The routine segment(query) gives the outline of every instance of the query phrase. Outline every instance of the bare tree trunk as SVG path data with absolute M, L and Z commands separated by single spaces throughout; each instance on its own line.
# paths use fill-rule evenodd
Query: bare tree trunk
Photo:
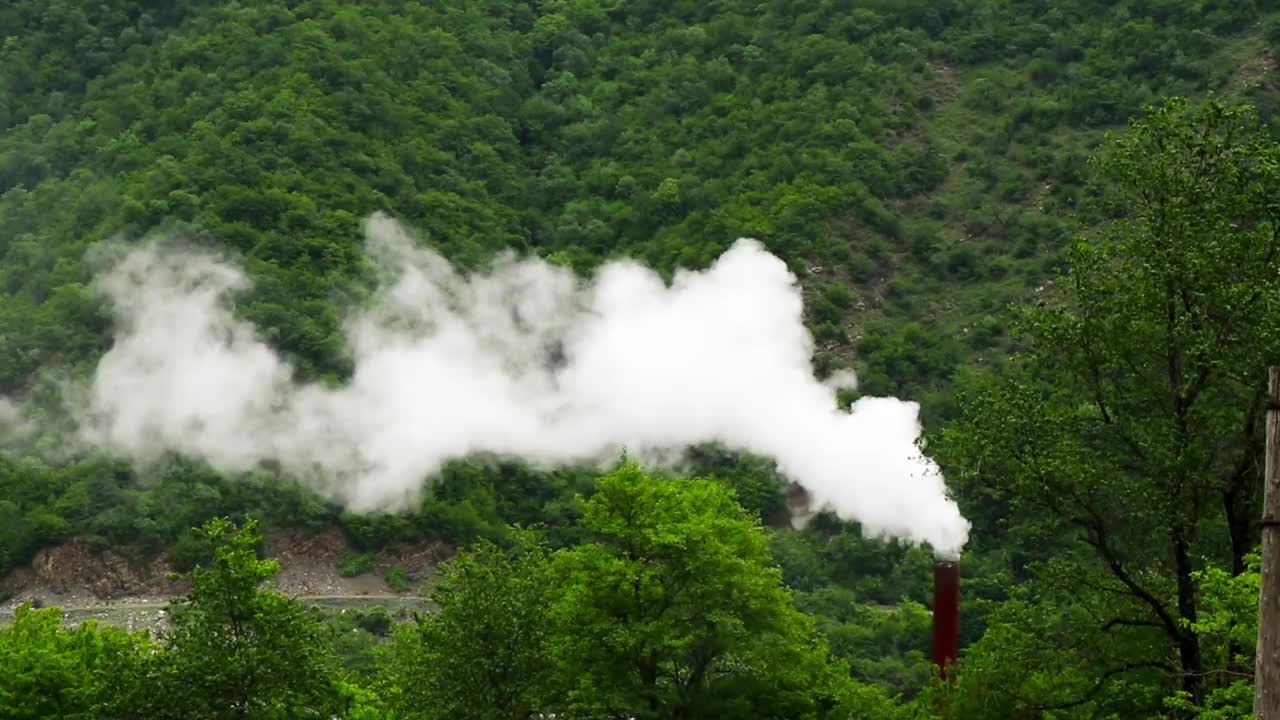
M 1269 367 L 1268 372 L 1266 437 L 1266 456 L 1262 528 L 1260 612 L 1255 674 L 1255 717 L 1259 720 L 1280 720 L 1280 544 L 1280 440 L 1280 367 Z

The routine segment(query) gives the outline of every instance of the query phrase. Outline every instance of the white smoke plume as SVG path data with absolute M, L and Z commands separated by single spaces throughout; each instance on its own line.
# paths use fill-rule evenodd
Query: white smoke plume
M 712 442 L 774 458 L 781 473 L 805 488 L 813 504 L 861 523 L 867 532 L 930 543 L 939 554 L 954 555 L 966 541 L 969 525 L 948 497 L 940 471 L 915 445 L 920 432 L 916 404 L 891 398 L 861 398 L 847 412 L 835 408 L 835 390 L 853 383 L 848 375 L 823 384 L 813 376 L 813 341 L 802 322 L 802 294 L 786 265 L 753 240 L 741 239 L 706 271 L 678 273 L 669 286 L 654 272 L 631 262 L 610 262 L 589 282 L 537 259 L 500 258 L 489 271 L 464 277 L 386 216 L 375 215 L 366 222 L 367 250 L 388 278 L 369 306 L 350 317 L 345 327 L 356 368 L 350 382 L 338 387 L 295 382 L 291 367 L 231 311 L 234 296 L 248 284 L 239 269 L 210 255 L 139 246 L 97 280 L 116 312 L 118 336 L 98 365 L 81 425 L 82 440 L 145 462 L 171 451 L 203 459 L 223 471 L 243 471 L 273 461 L 357 510 L 401 508 L 445 462 L 483 452 L 521 458 L 541 467 L 606 461 L 624 450 L 638 456 Z
M 7 398 L 0 397 L 0 424 L 9 425 L 22 422 L 21 408 L 11 400 Z

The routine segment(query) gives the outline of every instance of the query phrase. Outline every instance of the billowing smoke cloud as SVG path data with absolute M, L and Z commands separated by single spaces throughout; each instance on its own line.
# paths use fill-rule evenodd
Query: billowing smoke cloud
M 230 307 L 247 280 L 238 269 L 209 255 L 140 246 L 100 277 L 97 284 L 115 308 L 119 336 L 97 367 L 80 427 L 84 441 L 144 461 L 175 452 L 203 459 L 225 471 L 246 471 L 273 461 L 356 509 L 394 509 L 403 505 L 444 462 L 481 453 L 518 457 L 542 467 L 610 460 L 624 450 L 642 458 L 710 441 L 774 458 L 783 475 L 805 487 L 813 504 L 862 523 L 867 531 L 931 543 L 938 552 L 952 555 L 964 544 L 969 526 L 947 495 L 941 473 L 915 446 L 920 432 L 916 404 L 891 398 L 862 398 L 848 412 L 836 409 L 834 393 L 850 376 L 819 383 L 811 369 L 812 339 L 802 323 L 802 299 L 794 276 L 756 241 L 741 239 L 706 271 L 680 273 L 668 287 L 654 272 L 631 262 L 609 263 L 589 283 L 540 260 L 501 259 L 486 273 L 463 276 L 437 255 L 417 245 L 394 220 L 376 215 L 367 222 L 368 250 L 388 279 L 371 302 L 345 325 L 356 369 L 349 382 L 339 387 L 296 383 L 290 367 Z

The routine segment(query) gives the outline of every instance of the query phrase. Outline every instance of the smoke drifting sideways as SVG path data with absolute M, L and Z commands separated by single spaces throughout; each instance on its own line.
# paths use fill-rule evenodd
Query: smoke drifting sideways
M 949 498 L 939 468 L 919 450 L 918 404 L 893 398 L 863 397 L 846 410 L 836 407 L 835 389 L 851 377 L 820 383 L 812 371 L 813 339 L 802 323 L 802 299 L 796 278 L 756 240 L 740 239 L 704 272 L 681 271 L 668 286 L 656 273 L 630 261 L 610 262 L 588 281 L 545 261 L 504 256 L 485 272 L 464 276 L 389 217 L 375 214 L 365 221 L 366 250 L 385 280 L 370 300 L 344 322 L 355 372 L 342 386 L 297 382 L 292 367 L 265 343 L 257 329 L 233 315 L 235 297 L 249 285 L 237 266 L 202 251 L 176 251 L 153 243 L 136 246 L 97 277 L 96 286 L 114 308 L 118 336 L 99 362 L 76 419 L 81 442 L 146 463 L 176 452 L 234 474 L 272 463 L 355 510 L 397 510 L 412 502 L 428 478 L 450 460 L 486 454 L 522 459 L 538 467 L 607 463 L 625 452 L 646 461 L 670 460 L 691 445 L 709 442 L 770 457 L 784 476 L 805 488 L 812 506 L 861 523 L 867 533 L 929 543 L 940 556 L 955 556 L 967 540 L 969 525 Z

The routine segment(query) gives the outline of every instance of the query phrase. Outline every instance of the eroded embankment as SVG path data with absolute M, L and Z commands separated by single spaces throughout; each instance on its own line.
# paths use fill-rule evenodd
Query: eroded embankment
M 0 623 L 10 619 L 14 610 L 25 602 L 64 608 L 68 623 L 91 619 L 131 629 L 162 625 L 169 601 L 186 593 L 189 583 L 175 576 L 174 556 L 167 551 L 145 562 L 133 561 L 109 549 L 96 549 L 87 541 L 78 539 L 39 550 L 29 566 L 16 569 L 0 579 Z M 285 528 L 265 533 L 265 554 L 279 561 L 282 569 L 273 582 L 276 589 L 310 604 L 335 610 L 382 605 L 391 610 L 424 607 L 435 566 L 452 556 L 454 548 L 439 542 L 402 545 L 377 552 L 370 571 L 347 577 L 338 572 L 339 562 L 355 550 L 340 528 L 329 528 L 320 532 Z M 410 589 L 401 593 L 394 592 L 385 580 L 386 568 L 397 566 L 410 581 Z

